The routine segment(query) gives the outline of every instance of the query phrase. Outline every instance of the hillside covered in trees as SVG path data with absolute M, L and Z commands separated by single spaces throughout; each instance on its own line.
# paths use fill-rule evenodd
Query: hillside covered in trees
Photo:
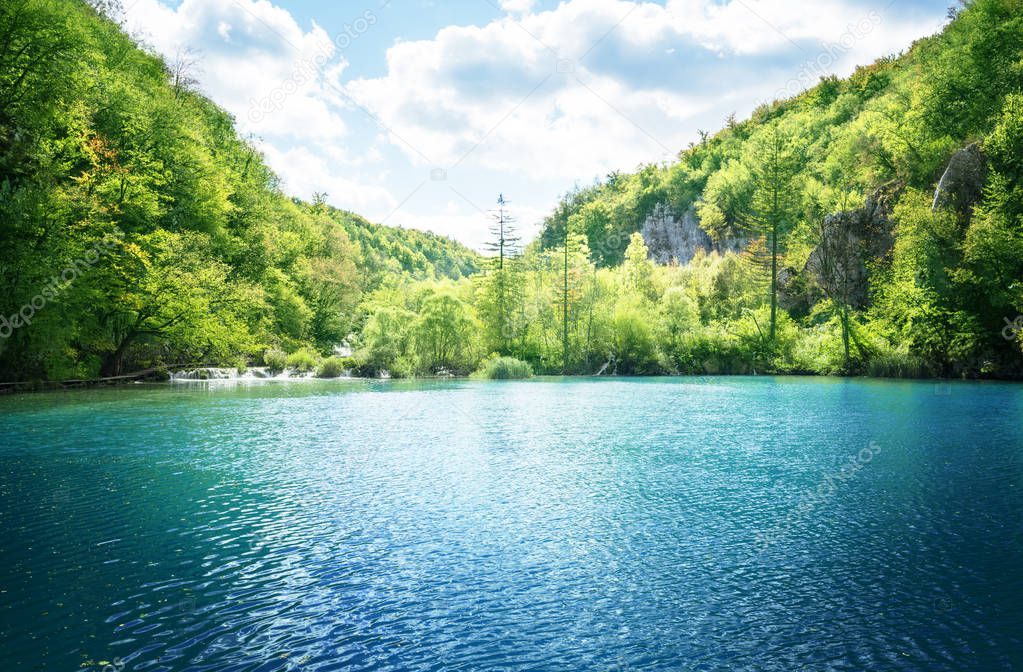
M 460 278 L 478 270 L 478 255 L 451 240 L 431 234 L 373 225 L 356 215 L 288 198 L 252 144 L 237 135 L 232 117 L 192 88 L 186 72 L 143 50 L 115 24 L 81 0 L 11 0 L 0 3 L 0 316 L 0 380 L 58 379 L 117 374 L 129 369 L 181 363 L 257 364 L 267 348 L 290 351 L 307 347 L 327 352 L 361 325 L 360 301 L 365 293 L 402 279 Z
M 746 121 L 728 120 L 726 128 L 688 147 L 671 165 L 649 165 L 570 193 L 546 220 L 539 240 L 518 256 L 492 263 L 483 276 L 445 290 L 445 310 L 453 325 L 463 325 L 458 349 L 434 352 L 380 325 L 408 323 L 440 301 L 433 284 L 418 284 L 420 293 L 382 296 L 365 335 L 364 360 L 380 368 L 421 371 L 440 366 L 468 369 L 489 352 L 520 358 L 541 372 L 646 374 L 767 372 L 899 376 L 1019 376 L 1023 370 L 1023 219 L 1023 4 L 1017 0 L 975 0 L 950 13 L 951 22 L 941 34 L 919 41 L 902 54 L 859 68 L 849 79 L 828 78 L 797 97 L 761 107 Z M 473 320 L 481 322 L 481 339 L 471 340 Z
M 631 174 L 612 174 L 598 184 L 571 192 L 544 223 L 539 254 L 559 254 L 568 233 L 570 249 L 585 243 L 589 265 L 580 265 L 568 328 L 578 324 L 569 368 L 585 369 L 609 351 L 621 360 L 629 348 L 611 346 L 624 332 L 612 326 L 624 320 L 645 336 L 631 345 L 650 354 L 643 370 L 764 370 L 931 375 L 1019 374 L 1023 291 L 1023 7 L 1017 0 L 977 0 L 949 13 L 954 17 L 943 33 L 917 42 L 903 54 L 860 68 L 848 79 L 828 78 L 795 98 L 760 107 L 748 121 L 729 119 L 725 129 L 688 147 L 672 165 L 648 165 Z M 630 254 L 626 244 L 640 231 L 653 256 L 676 266 L 642 270 L 646 289 L 629 291 L 642 256 Z M 584 345 L 593 342 L 594 324 L 609 324 L 608 340 L 594 360 Z M 587 301 L 598 291 L 607 307 L 606 322 L 591 322 Z
M 501 200 L 493 231 L 494 257 L 483 259 L 445 238 L 371 224 L 356 215 L 287 198 L 253 146 L 237 136 L 231 118 L 80 0 L 13 0 L 0 7 L 0 213 L 2 227 L 0 375 L 9 380 L 114 374 L 129 367 L 190 363 L 254 365 L 291 356 L 309 366 L 343 342 L 355 350 L 344 366 L 363 374 L 418 375 L 447 372 L 529 373 L 795 373 L 903 376 L 1021 376 L 1023 367 L 1023 1 L 974 0 L 956 11 L 945 31 L 843 79 L 829 78 L 795 98 L 773 103 L 680 152 L 677 162 L 616 175 L 567 195 L 545 222 L 539 239 L 522 246 Z

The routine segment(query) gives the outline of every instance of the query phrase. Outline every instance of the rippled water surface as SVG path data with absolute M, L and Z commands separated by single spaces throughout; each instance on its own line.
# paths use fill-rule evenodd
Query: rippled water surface
M 795 379 L 735 378 L 385 383 L 330 381 L 230 386 L 200 383 L 0 398 L 0 658 L 10 670 L 885 670 L 1023 670 L 1023 387 L 1004 384 L 950 384 Z

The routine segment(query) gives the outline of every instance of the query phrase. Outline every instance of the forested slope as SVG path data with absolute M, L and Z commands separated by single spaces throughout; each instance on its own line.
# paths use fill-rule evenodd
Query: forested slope
M 543 373 L 789 373 L 1019 377 L 1023 368 L 1023 0 L 976 0 L 967 4 L 941 34 L 919 41 L 902 54 L 859 69 L 847 80 L 831 78 L 793 99 L 773 103 L 681 152 L 677 162 L 618 175 L 569 195 L 546 221 L 541 236 L 522 250 L 494 241 L 506 254 L 488 261 L 441 237 L 374 225 L 351 213 L 287 198 L 257 152 L 237 135 L 231 118 L 79 0 L 10 0 L 0 5 L 0 343 L 0 378 L 59 378 L 113 374 L 131 367 L 189 362 L 254 364 L 291 357 L 307 366 L 345 340 L 355 348 L 354 362 L 333 362 L 367 374 L 406 375 L 471 371 L 493 355 L 514 356 Z M 654 264 L 672 250 L 678 263 Z
M 0 326 L 0 380 L 114 375 L 130 367 L 187 362 L 258 362 L 264 349 L 312 346 L 324 352 L 345 339 L 362 321 L 358 306 L 364 293 L 399 278 L 461 277 L 477 270 L 478 256 L 453 241 L 434 235 L 374 225 L 355 215 L 293 200 L 281 192 L 277 179 L 251 144 L 239 137 L 231 117 L 199 93 L 165 61 L 141 49 L 114 24 L 81 0 L 6 0 L 0 4 Z
M 774 293 L 781 311 L 801 328 L 815 330 L 837 315 L 847 344 L 842 371 L 863 371 L 892 352 L 901 352 L 906 368 L 934 374 L 1020 373 L 1020 341 L 1006 324 L 1023 324 L 1023 237 L 1023 4 L 1017 0 L 977 0 L 966 3 L 943 33 L 917 42 L 903 54 L 860 68 L 848 79 L 829 78 L 797 97 L 760 107 L 748 121 L 728 120 L 726 128 L 681 152 L 678 163 L 646 166 L 631 174 L 612 174 L 598 184 L 571 192 L 544 224 L 540 243 L 546 251 L 563 245 L 566 229 L 584 237 L 596 265 L 612 268 L 625 260 L 625 243 L 632 233 L 642 231 L 650 238 L 677 227 L 692 239 L 707 235 L 707 248 L 742 249 L 749 281 L 721 277 L 717 281 L 731 299 L 752 293 L 736 312 L 700 305 L 704 327 L 740 321 L 744 312 L 769 304 Z M 691 261 L 692 248 L 675 246 L 682 265 Z M 776 338 L 764 348 L 778 355 Z

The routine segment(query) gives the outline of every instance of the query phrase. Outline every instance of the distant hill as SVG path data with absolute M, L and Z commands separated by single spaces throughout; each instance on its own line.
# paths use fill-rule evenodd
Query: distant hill
M 381 274 L 394 273 L 407 273 L 415 279 L 448 278 L 456 280 L 476 273 L 483 263 L 478 253 L 451 239 L 434 233 L 376 224 L 355 213 L 331 209 L 331 218 L 342 225 L 349 238 L 358 245 L 357 264 L 368 272 Z

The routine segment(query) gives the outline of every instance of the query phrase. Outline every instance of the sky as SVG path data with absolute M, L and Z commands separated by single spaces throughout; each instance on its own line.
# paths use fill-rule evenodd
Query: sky
M 488 214 L 501 192 L 510 203 L 525 239 L 530 240 L 562 194 L 616 171 L 631 171 L 643 164 L 669 162 L 703 131 L 718 131 L 731 113 L 745 119 L 760 103 L 797 94 L 830 73 L 845 77 L 857 66 L 905 50 L 915 39 L 935 33 L 945 24 L 949 0 L 661 0 L 156 0 L 124 0 L 126 29 L 166 58 L 191 60 L 199 89 L 235 116 L 239 130 L 259 147 L 289 194 L 307 199 L 325 192 L 329 203 L 384 224 L 435 231 L 479 250 L 487 237 Z

